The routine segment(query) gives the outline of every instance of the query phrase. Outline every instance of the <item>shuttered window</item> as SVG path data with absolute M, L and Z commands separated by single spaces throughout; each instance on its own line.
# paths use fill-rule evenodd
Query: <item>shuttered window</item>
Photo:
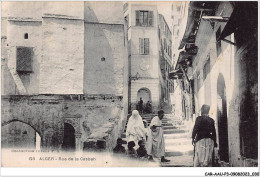
M 148 26 L 153 26 L 153 13 L 154 12 L 150 11 L 148 13 Z
M 144 54 L 144 39 L 143 38 L 139 38 L 139 50 L 140 54 Z
M 17 47 L 16 62 L 16 71 L 19 72 L 32 72 L 32 61 L 33 49 L 28 47 Z
M 151 11 L 136 11 L 136 26 L 144 26 L 148 27 L 147 26 L 149 27 L 153 26 L 153 12 Z
M 140 54 L 148 55 L 149 53 L 149 38 L 139 38 L 139 50 Z

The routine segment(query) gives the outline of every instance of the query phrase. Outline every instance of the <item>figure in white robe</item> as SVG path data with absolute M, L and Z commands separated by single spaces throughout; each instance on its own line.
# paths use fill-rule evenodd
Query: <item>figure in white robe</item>
M 161 121 L 164 115 L 164 112 L 162 111 L 158 111 L 158 116 L 155 116 L 152 120 L 150 126 L 151 132 L 150 130 L 151 136 L 148 136 L 147 145 L 147 154 L 152 155 L 152 156 L 157 158 L 161 158 L 161 162 L 169 162 L 169 160 L 165 159 L 165 143 L 163 134 L 162 121 Z
M 129 119 L 127 126 L 126 133 L 126 138 L 127 142 L 134 141 L 136 146 L 135 145 L 135 149 L 136 149 L 138 145 L 138 141 L 141 140 L 145 140 L 146 138 L 145 134 L 145 130 L 144 125 L 142 119 L 137 110 L 133 110 L 132 115 Z

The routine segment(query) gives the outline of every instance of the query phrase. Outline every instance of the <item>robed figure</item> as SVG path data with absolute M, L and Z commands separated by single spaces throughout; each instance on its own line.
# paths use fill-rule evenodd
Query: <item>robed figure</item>
M 137 110 L 133 110 L 132 112 L 132 116 L 130 117 L 127 125 L 126 134 L 126 138 L 127 142 L 135 141 L 135 145 L 138 145 L 138 141 L 141 140 L 145 140 L 146 138 L 145 132 L 146 132 L 145 128 L 144 127 L 143 121 Z M 135 148 L 137 148 L 136 146 Z
M 155 116 L 152 120 L 150 126 L 151 132 L 150 130 L 151 136 L 148 136 L 147 145 L 147 154 L 152 155 L 152 156 L 157 158 L 161 158 L 161 162 L 169 162 L 170 160 L 165 159 L 165 143 L 163 133 L 162 122 L 163 116 L 164 118 L 164 113 L 161 109 L 161 111 L 158 111 L 158 116 Z

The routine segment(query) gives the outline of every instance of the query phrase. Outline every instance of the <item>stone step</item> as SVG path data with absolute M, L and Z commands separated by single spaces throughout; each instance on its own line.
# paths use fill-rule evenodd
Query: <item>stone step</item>
M 173 121 L 170 120 L 162 120 L 162 123 L 171 122 Z M 152 121 L 150 120 L 145 120 L 149 123 Z M 125 122 L 128 123 L 128 120 Z M 144 119 L 143 118 L 143 120 L 144 120 Z M 175 122 L 174 121 L 174 123 L 175 123 Z
M 181 156 L 172 156 L 168 157 L 166 156 L 167 159 L 172 160 L 168 163 L 161 163 L 161 167 L 192 167 L 193 165 L 193 155 L 185 155 Z
M 166 157 L 177 156 L 192 155 L 193 155 L 194 151 L 192 150 L 188 151 L 184 151 L 186 152 L 178 151 L 173 151 L 165 152 L 165 155 Z
M 176 130 L 177 132 L 179 131 L 183 132 L 181 131 L 187 132 L 187 130 L 182 130 L 177 128 L 173 126 L 167 126 L 163 127 L 163 130 L 166 131 Z M 126 132 L 127 126 L 126 126 L 124 130 L 124 132 Z M 170 134 L 168 132 L 165 134 Z
M 188 132 L 186 131 L 188 130 L 174 129 L 164 129 L 164 134 L 180 134 Z M 125 127 L 124 134 L 126 132 L 126 128 Z
M 174 129 L 172 130 L 164 130 L 164 134 L 176 134 L 188 132 L 184 130 Z
M 163 128 L 165 126 L 173 126 L 173 124 L 171 123 L 162 123 Z M 126 123 L 125 127 L 126 129 L 127 125 Z
M 194 150 L 194 146 L 191 144 L 187 144 L 189 145 L 178 145 L 180 146 L 170 145 L 165 147 L 165 151 L 168 152 L 187 152 L 192 151 Z
M 170 142 L 168 139 L 168 142 L 166 138 L 165 143 L 166 150 L 167 149 L 171 148 L 170 149 L 170 151 L 173 146 L 174 146 L 175 149 L 183 149 L 184 146 L 184 148 L 186 147 L 190 147 L 188 148 L 194 147 L 191 144 L 191 139 L 181 138 L 179 139 L 175 139 L 174 141 L 170 140 Z M 123 141 L 127 141 L 126 140 L 125 136 L 124 138 L 122 138 Z M 123 144 L 123 146 L 127 148 L 127 144 Z
M 178 127 L 174 126 L 163 126 L 164 131 L 165 130 L 178 129 Z
M 189 138 L 189 133 L 184 132 L 186 133 L 181 133 L 177 134 L 179 133 L 175 134 L 165 134 L 164 137 L 166 139 L 172 139 L 185 138 Z
M 163 129 L 176 129 L 187 130 L 189 129 L 185 126 L 178 126 L 174 125 L 176 126 L 172 125 L 174 126 L 164 126 Z
M 165 146 L 170 146 L 175 145 L 173 146 L 187 145 L 191 145 L 192 140 L 190 139 L 192 138 L 179 138 L 177 139 L 165 139 Z

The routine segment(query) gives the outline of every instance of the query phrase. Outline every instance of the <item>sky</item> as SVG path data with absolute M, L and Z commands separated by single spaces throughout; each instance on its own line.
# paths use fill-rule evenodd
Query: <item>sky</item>
M 170 29 L 171 29 L 172 24 L 171 13 L 171 9 L 172 3 L 177 3 L 175 2 L 165 2 L 159 1 L 158 3 L 157 1 L 158 12 L 163 15 Z

